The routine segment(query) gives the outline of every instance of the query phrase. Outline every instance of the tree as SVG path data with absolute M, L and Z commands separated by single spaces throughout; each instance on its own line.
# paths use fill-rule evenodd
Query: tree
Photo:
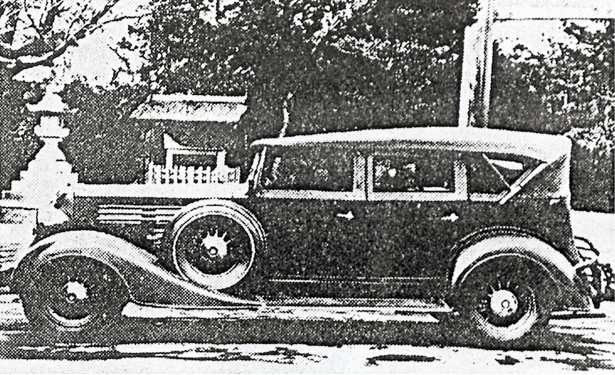
M 615 128 L 615 112 L 614 29 L 614 22 L 600 22 L 594 31 L 566 21 L 564 29 L 574 42 L 553 43 L 551 50 L 544 53 L 535 53 L 520 44 L 510 57 L 500 51 L 495 59 L 490 126 L 518 130 L 525 130 L 567 135 L 573 140 L 572 181 L 573 204 L 574 208 L 607 211 L 614 211 L 613 194 L 614 188 L 613 163 Z
M 148 156 L 148 151 L 144 143 L 145 133 L 129 115 L 145 100 L 149 92 L 143 86 L 120 86 L 104 89 L 90 87 L 87 83 L 75 81 L 65 86 L 61 94 L 68 106 L 74 110 L 66 116 L 65 126 L 72 131 L 63 143 L 65 152 L 74 169 L 78 173 L 81 182 L 98 184 L 113 183 L 127 183 L 142 182 Z
M 151 40 L 150 67 L 143 73 L 165 92 L 184 92 L 198 94 L 249 94 L 250 111 L 243 121 L 245 126 L 253 131 L 251 137 L 274 136 L 327 130 L 423 123 L 456 124 L 459 80 L 461 73 L 460 51 L 462 47 L 463 27 L 472 22 L 475 12 L 475 1 L 384 1 L 299 0 L 289 1 L 251 0 L 234 3 L 222 11 L 216 23 L 208 23 L 204 14 L 210 11 L 211 4 L 194 1 L 166 0 L 156 4 L 149 27 L 142 32 Z
M 65 0 L 1 0 L 0 5 L 0 65 L 7 69 L 12 77 L 25 70 L 38 66 L 52 66 L 57 58 L 61 56 L 71 47 L 77 46 L 79 41 L 88 35 L 109 23 L 132 17 L 111 14 L 113 9 L 121 0 L 105 0 L 84 2 Z

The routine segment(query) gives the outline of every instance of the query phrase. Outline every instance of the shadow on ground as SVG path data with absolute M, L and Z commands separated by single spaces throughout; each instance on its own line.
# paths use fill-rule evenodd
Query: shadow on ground
M 100 337 L 77 344 L 58 344 L 55 337 L 42 337 L 29 332 L 27 323 L 4 328 L 10 331 L 0 345 L 0 358 L 87 360 L 131 358 L 171 358 L 188 360 L 233 361 L 260 361 L 291 364 L 299 359 L 318 362 L 323 359 L 322 354 L 309 353 L 309 346 L 342 347 L 346 345 L 363 344 L 377 349 L 395 345 L 403 345 L 408 347 L 465 348 L 502 351 L 498 363 L 503 366 L 516 364 L 520 360 L 506 353 L 528 352 L 541 353 L 534 360 L 562 364 L 576 370 L 605 369 L 614 369 L 611 361 L 615 356 L 615 352 L 606 351 L 615 346 L 591 338 L 591 329 L 572 333 L 561 333 L 548 328 L 539 331 L 520 341 L 504 347 L 478 341 L 473 334 L 452 324 L 393 322 L 264 320 L 232 321 L 201 321 L 145 320 L 132 319 L 126 321 L 113 332 L 107 332 Z M 367 358 L 368 365 L 386 362 L 432 362 L 440 360 L 446 350 L 434 350 L 434 356 L 387 353 Z M 274 344 L 275 349 L 265 351 L 240 349 L 236 346 L 241 344 Z M 565 357 L 548 353 L 568 353 Z M 299 343 L 302 351 L 291 347 Z

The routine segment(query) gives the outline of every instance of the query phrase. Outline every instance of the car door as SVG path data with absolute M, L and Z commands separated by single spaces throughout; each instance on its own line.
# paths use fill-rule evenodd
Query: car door
M 359 210 L 365 202 L 365 159 L 349 148 L 304 147 L 297 149 L 272 149 L 266 151 L 259 183 L 249 208 L 254 212 L 262 223 L 267 236 L 267 249 L 259 261 L 261 271 L 268 282 L 264 288 L 275 289 L 286 295 L 304 295 L 333 296 L 339 288 L 339 281 L 346 280 L 357 272 L 352 260 L 355 249 L 364 245 L 357 237 L 360 232 L 358 217 L 362 215 Z
M 455 153 L 428 151 L 397 150 L 393 152 L 381 149 L 369 155 L 367 159 L 367 201 L 366 205 L 368 228 L 366 235 L 371 246 L 371 265 L 365 270 L 375 279 L 379 279 L 397 285 L 399 293 L 407 295 L 426 289 L 434 289 L 430 285 L 440 285 L 446 277 L 446 268 L 450 257 L 448 253 L 459 233 L 459 221 L 467 196 L 467 180 L 465 166 Z

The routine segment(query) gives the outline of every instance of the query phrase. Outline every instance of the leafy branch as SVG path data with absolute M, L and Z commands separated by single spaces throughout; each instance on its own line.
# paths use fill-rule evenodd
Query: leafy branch
M 80 40 L 109 24 L 129 19 L 141 19 L 149 14 L 118 16 L 104 20 L 121 0 L 109 0 L 102 8 L 88 17 L 88 6 L 86 5 L 76 12 L 74 17 L 66 29 L 65 33 L 59 32 L 56 21 L 60 16 L 70 11 L 63 1 L 48 4 L 49 6 L 41 17 L 40 21 L 36 22 L 30 13 L 25 0 L 22 9 L 13 9 L 12 20 L 19 20 L 20 14 L 24 15 L 37 35 L 24 45 L 17 48 L 13 47 L 13 38 L 8 38 L 7 42 L 0 43 L 0 64 L 8 70 L 10 75 L 14 76 L 23 71 L 38 66 L 52 66 L 57 58 L 61 56 L 71 47 L 77 46 Z M 11 26 L 13 30 L 3 32 L 12 32 L 11 37 L 15 33 L 18 22 L 14 22 Z

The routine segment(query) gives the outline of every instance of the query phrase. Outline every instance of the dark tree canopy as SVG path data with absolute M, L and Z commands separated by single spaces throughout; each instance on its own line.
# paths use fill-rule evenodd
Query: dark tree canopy
M 146 129 L 142 129 L 130 116 L 137 106 L 146 99 L 148 92 L 145 88 L 124 86 L 107 89 L 95 89 L 80 81 L 75 81 L 65 87 L 62 93 L 65 102 L 73 111 L 65 116 L 65 126 L 72 131 L 62 144 L 66 154 L 81 182 L 92 183 L 128 183 L 141 182 L 147 166 L 148 151 L 144 141 Z
M 278 134 L 284 121 L 282 109 L 287 108 L 290 117 L 288 134 L 361 127 L 396 126 L 403 124 L 456 124 L 464 27 L 474 21 L 475 1 L 462 0 L 454 1 L 433 0 L 395 1 L 388 0 L 355 2 L 336 0 L 302 0 L 288 1 L 248 0 L 234 3 L 220 12 L 217 24 L 206 21 L 212 2 L 166 0 L 156 3 L 151 21 L 144 33 L 151 41 L 151 64 L 145 73 L 165 93 L 179 92 L 199 94 L 249 94 L 250 112 L 243 121 L 255 136 Z

